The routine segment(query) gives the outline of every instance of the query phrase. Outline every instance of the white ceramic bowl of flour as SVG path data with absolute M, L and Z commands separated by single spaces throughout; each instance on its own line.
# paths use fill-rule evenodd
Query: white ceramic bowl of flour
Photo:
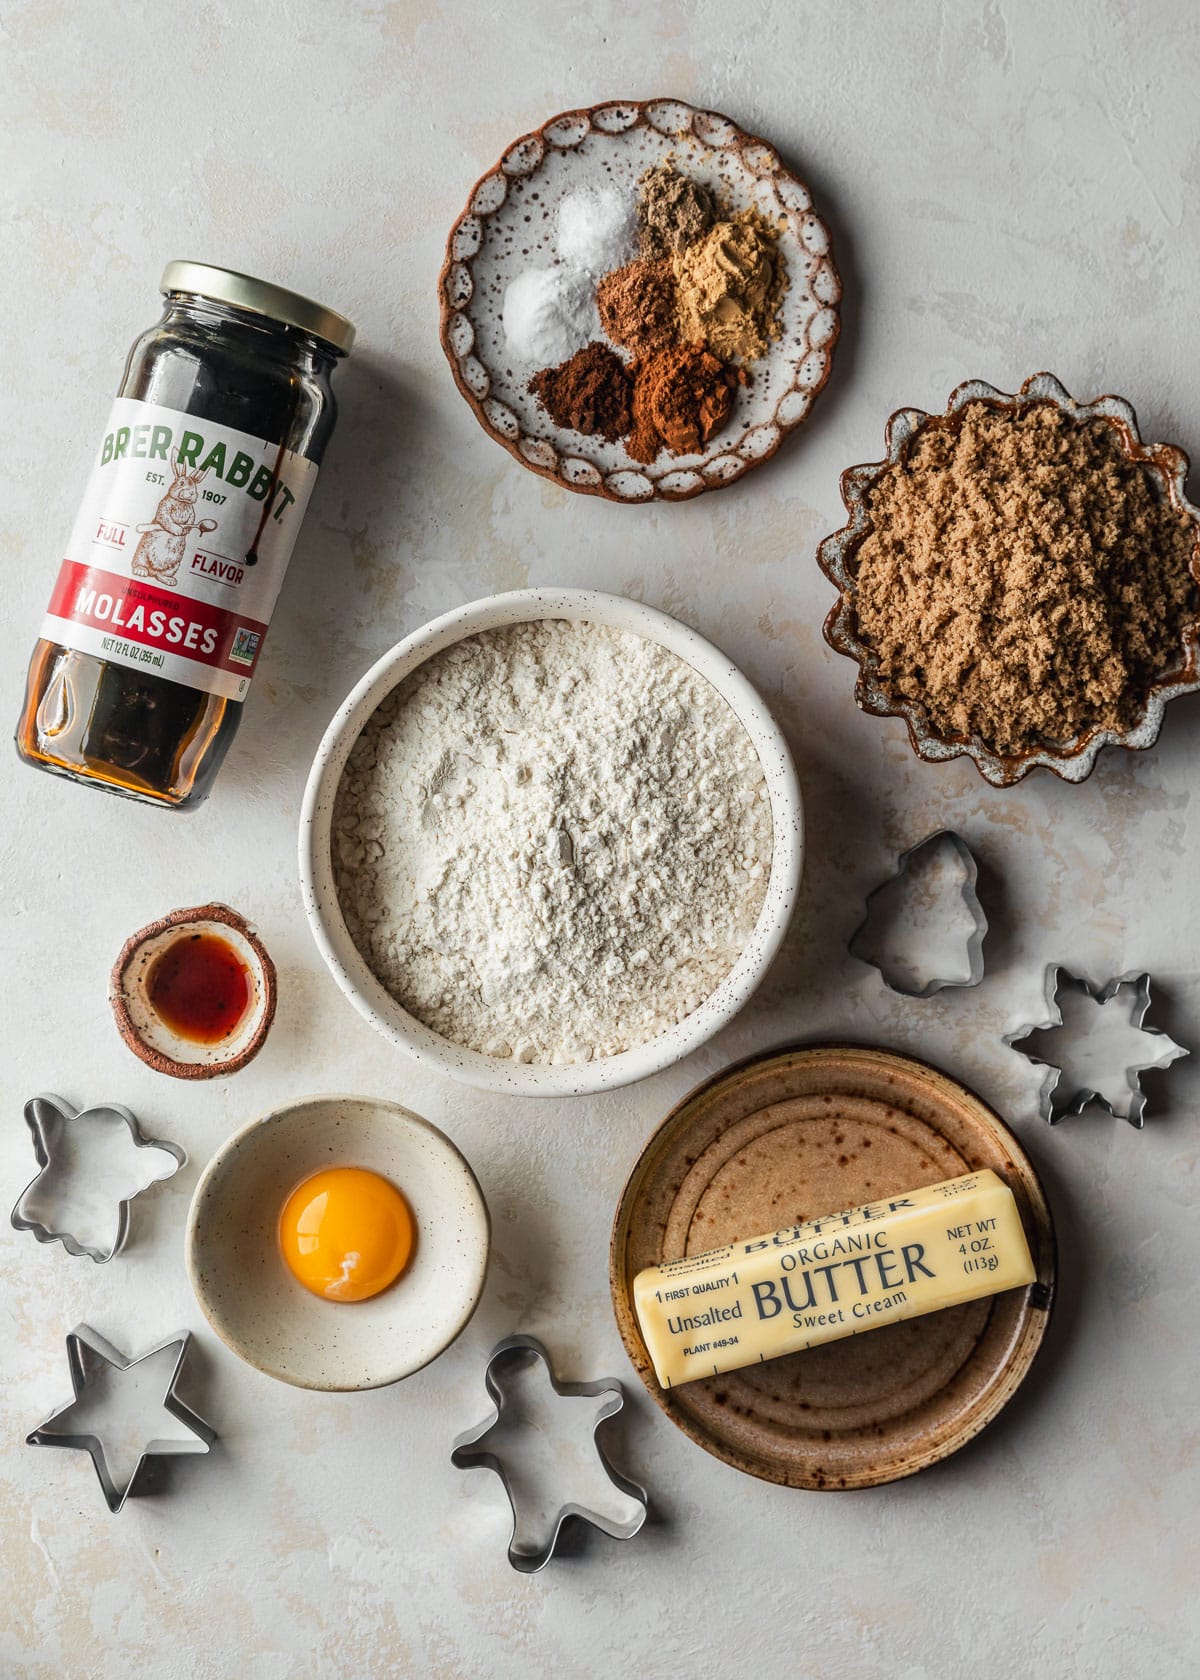
M 682 623 L 640 602 L 595 591 L 547 588 L 516 591 L 467 604 L 438 617 L 396 645 L 367 672 L 334 716 L 318 749 L 305 792 L 301 816 L 299 858 L 304 904 L 319 950 L 342 990 L 371 1025 L 418 1061 L 477 1088 L 524 1095 L 555 1096 L 591 1093 L 631 1083 L 673 1064 L 712 1037 L 749 1000 L 777 952 L 790 922 L 800 881 L 803 845 L 802 801 L 795 769 L 782 731 L 752 685 L 720 651 Z M 747 735 L 761 766 L 770 809 L 772 838 L 770 869 L 758 917 L 736 960 L 713 990 L 685 1017 L 643 1043 L 617 1053 L 562 1065 L 521 1061 L 464 1047 L 430 1028 L 401 1006 L 371 970 L 347 928 L 336 887 L 332 849 L 334 807 L 343 773 L 357 739 L 383 700 L 412 673 L 455 643 L 499 628 L 543 620 L 579 621 L 639 637 L 665 648 L 708 682 L 724 700 Z

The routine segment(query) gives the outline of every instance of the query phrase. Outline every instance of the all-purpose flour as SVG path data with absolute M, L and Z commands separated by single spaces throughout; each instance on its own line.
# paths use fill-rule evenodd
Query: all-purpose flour
M 572 1063 L 617 1053 L 646 1042 L 693 1011 L 731 969 L 758 919 L 771 862 L 772 834 L 767 785 L 750 739 L 722 697 L 684 662 L 651 640 L 597 626 L 555 619 L 500 628 L 456 644 L 418 668 L 373 714 L 349 757 L 334 811 L 335 878 L 347 927 L 370 967 L 402 1006 L 441 1035 L 478 1051 L 527 1062 Z

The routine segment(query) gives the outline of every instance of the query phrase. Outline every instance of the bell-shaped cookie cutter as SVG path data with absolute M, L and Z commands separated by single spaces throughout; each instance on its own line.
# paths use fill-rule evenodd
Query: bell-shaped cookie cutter
M 601 1379 L 587 1383 L 570 1383 L 559 1381 L 544 1345 L 532 1336 L 517 1333 L 502 1340 L 492 1351 L 485 1370 L 485 1384 L 495 1409 L 480 1425 L 456 1437 L 450 1460 L 457 1468 L 486 1467 L 500 1478 L 513 1513 L 513 1531 L 507 1554 L 510 1565 L 521 1573 L 534 1573 L 544 1568 L 555 1554 L 565 1528 L 573 1519 L 590 1525 L 615 1540 L 631 1540 L 645 1524 L 648 1508 L 647 1491 L 613 1467 L 599 1440 L 599 1427 L 624 1407 L 624 1391 L 618 1379 Z M 502 1458 L 485 1446 L 488 1437 L 500 1422 L 505 1406 L 504 1386 L 498 1375 L 500 1367 L 516 1353 L 528 1354 L 544 1365 L 553 1392 L 559 1396 L 594 1398 L 598 1404 L 590 1433 L 600 1465 L 614 1487 L 638 1503 L 639 1509 L 625 1523 L 570 1501 L 562 1503 L 555 1514 L 547 1541 L 535 1550 L 524 1550 L 516 1545 L 519 1518 L 518 1503 Z
M 217 1437 L 216 1432 L 178 1398 L 177 1388 L 190 1344 L 190 1333 L 185 1331 L 166 1339 L 138 1356 L 126 1357 L 87 1324 L 79 1324 L 67 1335 L 66 1344 L 73 1396 L 26 1437 L 26 1445 L 63 1447 L 89 1452 L 110 1511 L 118 1514 L 128 1499 L 150 1492 L 155 1470 L 154 1461 L 167 1456 L 206 1454 Z M 91 1383 L 107 1367 L 123 1373 L 170 1348 L 178 1349 L 162 1402 L 163 1409 L 190 1432 L 192 1439 L 181 1437 L 149 1441 L 144 1447 L 124 1488 L 118 1485 L 110 1471 L 101 1436 L 93 1432 L 73 1433 L 52 1426 L 70 1413 L 86 1393 Z
M 70 1255 L 104 1264 L 119 1254 L 129 1234 L 129 1204 L 144 1190 L 171 1177 L 187 1162 L 186 1152 L 172 1142 L 145 1136 L 132 1112 L 122 1105 L 105 1103 L 77 1111 L 60 1097 L 44 1094 L 32 1098 L 24 1105 L 24 1118 L 31 1133 L 39 1171 L 20 1194 L 9 1216 L 13 1229 L 31 1232 L 39 1243 L 60 1242 Z M 74 1233 L 54 1228 L 32 1212 L 39 1186 L 45 1188 L 54 1173 L 57 1153 L 64 1136 L 64 1129 L 94 1118 L 119 1121 L 127 1127 L 135 1147 L 160 1151 L 173 1158 L 176 1165 L 118 1201 L 114 1239 L 109 1247 L 101 1247 L 79 1240 Z
M 945 829 L 934 832 L 899 856 L 895 872 L 868 894 L 864 917 L 848 942 L 849 954 L 877 969 L 887 986 L 900 995 L 925 1000 L 948 988 L 969 988 L 979 984 L 984 974 L 983 944 L 989 925 L 977 892 L 978 866 L 964 838 L 954 830 Z M 929 976 L 923 979 L 913 964 L 870 945 L 870 932 L 875 914 L 882 901 L 912 875 L 926 853 L 950 852 L 962 871 L 960 896 L 970 925 L 964 928 L 967 976 Z
M 1052 1126 L 1065 1117 L 1079 1114 L 1094 1101 L 1115 1117 L 1124 1118 L 1137 1129 L 1143 1129 L 1147 1097 L 1140 1084 L 1143 1072 L 1162 1069 L 1190 1052 L 1159 1029 L 1144 1025 L 1151 1002 L 1151 982 L 1149 972 L 1128 971 L 1100 986 L 1058 964 L 1047 965 L 1044 982 L 1049 1021 L 1024 1025 L 1004 1038 L 1004 1043 L 1033 1063 L 1048 1069 L 1039 1094 L 1039 1116 Z M 1125 1098 L 1082 1084 L 1059 1094 L 1066 1069 L 1021 1047 L 1026 1038 L 1062 1027 L 1064 1018 L 1058 999 L 1063 991 L 1072 990 L 1088 997 L 1101 1009 L 1129 988 L 1129 1026 L 1159 1043 L 1159 1054 L 1124 1069 L 1126 1087 Z

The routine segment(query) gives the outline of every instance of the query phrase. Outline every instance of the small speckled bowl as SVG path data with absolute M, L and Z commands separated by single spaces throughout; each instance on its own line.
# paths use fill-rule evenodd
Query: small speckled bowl
M 276 973 L 274 964 L 249 922 L 226 905 L 212 903 L 175 911 L 133 934 L 124 945 L 110 976 L 109 997 L 119 1031 L 129 1049 L 155 1071 L 180 1079 L 197 1080 L 230 1074 L 245 1066 L 261 1049 L 274 1018 L 276 1003 Z M 199 934 L 211 934 L 229 943 L 245 965 L 250 979 L 251 998 L 244 1012 L 226 1037 L 210 1045 L 180 1037 L 168 1027 L 149 1001 L 147 983 L 156 960 L 175 943 Z
M 280 1110 L 234 1134 L 213 1157 L 196 1187 L 186 1230 L 186 1262 L 194 1293 L 212 1328 L 235 1354 L 262 1373 L 300 1388 L 354 1392 L 392 1384 L 426 1366 L 452 1343 L 470 1320 L 482 1292 L 488 1264 L 490 1225 L 487 1206 L 474 1173 L 454 1144 L 431 1123 L 397 1105 L 378 1099 L 323 1095 Z M 367 1301 L 331 1303 L 312 1294 L 291 1276 L 280 1255 L 276 1222 L 288 1195 L 311 1174 L 338 1164 L 375 1170 L 402 1191 L 412 1210 L 417 1234 L 414 1256 L 395 1284 Z
M 942 416 L 911 408 L 896 411 L 887 422 L 885 460 L 849 468 L 841 476 L 841 494 L 850 516 L 849 523 L 822 541 L 817 556 L 821 569 L 841 592 L 824 625 L 825 640 L 860 666 L 854 695 L 861 709 L 874 715 L 902 717 L 914 752 L 926 762 L 941 762 L 963 755 L 970 757 L 985 780 L 998 788 L 1013 785 L 1035 768 L 1044 767 L 1067 782 L 1081 782 L 1091 773 L 1101 748 L 1110 744 L 1137 751 L 1151 747 L 1158 738 L 1167 701 L 1200 685 L 1197 661 L 1197 623 L 1189 625 L 1180 646 L 1178 666 L 1149 688 L 1140 720 L 1131 731 L 1094 730 L 1069 743 L 1037 745 L 1013 756 L 997 754 L 977 739 L 939 736 L 921 705 L 894 696 L 877 680 L 875 654 L 858 638 L 856 612 L 857 552 L 873 528 L 869 504 L 874 484 L 888 467 L 906 458 L 915 438 L 930 429 L 957 430 L 966 404 L 983 401 L 993 408 L 1015 411 L 1036 404 L 1049 404 L 1073 420 L 1103 419 L 1112 427 L 1126 456 L 1148 471 L 1172 507 L 1188 515 L 1197 526 L 1192 572 L 1200 583 L 1200 511 L 1185 498 L 1188 456 L 1175 446 L 1142 442 L 1134 409 L 1121 397 L 1106 395 L 1088 403 L 1076 402 L 1056 378 L 1045 372 L 1029 377 L 1016 394 L 1003 393 L 982 380 L 970 380 L 956 387 Z
M 319 950 L 344 993 L 369 1023 L 417 1060 L 478 1088 L 523 1095 L 558 1096 L 590 1093 L 634 1082 L 673 1064 L 707 1041 L 744 1006 L 763 978 L 787 931 L 799 886 L 803 848 L 802 799 L 793 761 L 782 731 L 753 687 L 725 655 L 687 626 L 638 601 L 589 590 L 548 588 L 517 591 L 476 601 L 442 615 L 400 642 L 364 675 L 333 718 L 318 749 L 305 791 L 300 824 L 300 870 L 304 903 Z M 383 699 L 418 666 L 457 641 L 501 626 L 541 619 L 584 621 L 614 628 L 654 641 L 677 655 L 716 688 L 745 728 L 762 765 L 769 793 L 773 830 L 773 858 L 765 898 L 754 931 L 735 965 L 711 994 L 681 1022 L 645 1044 L 613 1056 L 566 1066 L 523 1064 L 493 1057 L 453 1043 L 414 1018 L 389 994 L 362 957 L 344 924 L 330 859 L 332 813 L 343 769 L 360 732 Z

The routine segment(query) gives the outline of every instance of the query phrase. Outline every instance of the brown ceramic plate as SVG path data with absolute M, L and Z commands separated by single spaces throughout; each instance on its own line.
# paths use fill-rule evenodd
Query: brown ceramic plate
M 457 386 L 486 431 L 523 465 L 573 490 L 625 503 L 685 499 L 732 482 L 776 452 L 784 438 L 805 420 L 828 378 L 840 322 L 841 287 L 827 230 L 805 185 L 784 166 L 774 148 L 721 115 L 671 99 L 613 101 L 564 113 L 514 141 L 494 167 L 477 182 L 450 233 L 438 283 L 441 340 Z M 750 383 L 738 393 L 730 420 L 701 451 L 676 457 L 664 451 L 648 466 L 631 458 L 622 444 L 555 427 L 527 387 L 539 364 L 518 359 L 508 345 L 501 318 L 508 283 L 524 270 L 560 265 L 555 222 L 562 198 L 584 184 L 614 184 L 636 198 L 638 178 L 647 168 L 668 161 L 708 186 L 733 212 L 754 209 L 778 227 L 778 245 L 790 277 L 780 308 L 780 334 L 763 358 L 749 365 Z
M 907 1476 L 958 1451 L 996 1416 L 1024 1379 L 1045 1332 L 1054 1293 L 1056 1261 L 1052 1220 L 1035 1170 L 1011 1131 L 981 1099 L 937 1069 L 891 1051 L 846 1045 L 820 1045 L 775 1052 L 725 1071 L 686 1096 L 651 1138 L 624 1187 L 615 1218 L 610 1257 L 610 1284 L 619 1330 L 639 1375 L 656 1403 L 684 1433 L 719 1459 L 762 1479 L 811 1490 L 876 1486 Z M 1038 1273 L 1033 1285 L 664 1392 L 656 1382 L 632 1305 L 632 1278 L 648 1266 L 983 1168 L 995 1169 L 1014 1191 Z

